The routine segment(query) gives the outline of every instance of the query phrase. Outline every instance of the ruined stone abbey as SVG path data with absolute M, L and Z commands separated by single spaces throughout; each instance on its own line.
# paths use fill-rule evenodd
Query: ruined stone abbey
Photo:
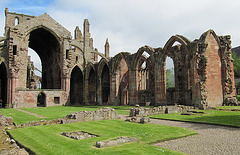
M 45 106 L 76 105 L 133 105 L 138 104 L 143 105 L 147 104 L 154 105 L 185 105 L 194 106 L 200 108 L 212 107 L 236 103 L 234 78 L 233 63 L 231 52 L 231 39 L 229 35 L 225 36 L 219 36 L 212 30 L 203 33 L 200 38 L 193 41 L 188 40 L 186 37 L 179 35 L 172 36 L 166 43 L 163 48 L 154 48 L 147 46 L 143 46 L 135 53 L 121 52 L 113 57 L 109 57 L 109 43 L 106 39 L 105 49 L 105 53 L 100 53 L 97 49 L 93 47 L 93 39 L 90 34 L 90 25 L 87 19 L 84 20 L 83 31 L 76 27 L 74 37 L 72 37 L 70 32 L 45 13 L 39 17 L 9 12 L 6 7 L 5 14 L 5 32 L 4 36 L 0 37 L 0 99 L 3 107 L 11 107 L 15 108 Z M 175 87 L 169 88 L 166 87 L 166 57 L 172 58 L 174 65 Z M 38 77 L 33 72 L 35 68 L 28 55 L 28 48 L 33 49 L 40 57 L 42 64 L 42 77 Z M 40 84 L 41 90 L 36 86 Z

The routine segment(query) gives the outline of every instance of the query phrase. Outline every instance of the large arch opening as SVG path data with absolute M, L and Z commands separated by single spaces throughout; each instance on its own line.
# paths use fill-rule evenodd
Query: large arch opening
M 128 95 L 129 91 L 129 76 L 128 67 L 126 61 L 122 58 L 118 65 L 117 69 L 115 73 L 116 73 L 116 94 L 119 100 L 119 104 L 122 105 L 128 105 L 129 103 L 129 99 L 128 101 L 129 97 Z
M 93 68 L 92 67 L 89 74 L 88 85 L 89 100 L 91 104 L 95 104 L 96 102 L 96 74 Z
M 79 67 L 76 66 L 72 71 L 71 75 L 70 86 L 70 101 L 72 105 L 79 105 L 83 104 L 83 76 L 82 72 Z
M 60 45 L 58 41 L 54 35 L 47 30 L 43 28 L 39 28 L 34 30 L 30 33 L 29 42 L 29 47 L 35 51 L 37 53 L 41 60 L 42 64 L 42 83 L 41 85 L 42 89 L 61 89 L 61 78 L 60 57 Z
M 0 68 L 0 108 L 5 108 L 7 104 L 7 71 L 5 66 L 4 63 L 1 63 Z
M 144 51 L 137 61 L 136 68 L 136 76 L 138 95 L 138 101 L 140 105 L 149 105 L 151 102 L 153 105 L 154 101 L 154 94 L 153 96 L 154 90 L 154 69 L 151 63 L 151 57 L 149 53 L 145 51 Z
M 177 40 L 172 39 L 171 44 L 169 44 L 165 49 L 165 59 L 164 76 L 167 77 L 165 81 L 166 87 L 166 104 L 169 105 L 179 104 L 180 105 L 186 105 L 186 98 L 190 92 L 187 90 L 186 86 L 190 79 L 188 77 L 189 72 L 188 71 L 188 67 L 186 62 L 188 61 L 186 58 L 187 53 L 187 49 L 186 48 L 182 43 Z M 169 67 L 165 64 L 170 64 L 170 62 L 173 67 L 169 71 Z M 169 76 L 169 72 L 173 72 L 170 74 Z M 175 75 L 170 75 L 173 74 Z
M 29 48 L 28 49 L 28 60 L 27 69 L 27 73 L 26 88 L 33 89 L 41 89 L 42 73 L 42 63 L 40 58 L 36 52 L 33 49 Z
M 105 104 L 109 104 L 110 102 L 110 78 L 109 69 L 107 65 L 108 64 L 105 64 L 102 71 L 101 81 L 102 87 L 102 103 Z
M 167 56 L 166 61 L 166 85 L 167 89 L 170 88 L 176 87 L 175 86 L 175 77 L 174 64 L 173 59 Z
M 167 105 L 173 105 L 178 102 L 177 97 L 178 96 L 177 93 L 178 91 L 176 87 L 175 89 L 175 81 L 174 60 L 172 59 L 174 54 L 173 55 L 169 54 L 167 55 L 171 55 L 171 57 L 169 56 L 166 57 L 166 61 L 165 64 L 166 64 L 165 68 L 166 82 L 165 80 L 166 86 L 166 95 Z

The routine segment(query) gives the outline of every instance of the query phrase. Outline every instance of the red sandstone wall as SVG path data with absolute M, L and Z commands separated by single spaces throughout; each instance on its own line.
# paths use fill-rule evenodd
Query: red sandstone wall
M 46 98 L 46 106 L 61 106 L 67 102 L 67 98 L 64 92 L 63 91 L 59 91 L 53 90 L 55 91 L 47 90 L 27 90 L 25 91 L 18 91 L 16 94 L 16 98 L 15 96 L 16 101 L 14 107 L 17 108 L 24 108 L 37 107 L 37 99 L 38 95 L 42 92 L 45 94 Z M 60 101 L 60 103 L 59 104 L 55 104 L 54 101 L 54 97 L 59 97 Z
M 207 38 L 208 45 L 206 50 L 205 55 L 207 58 L 207 64 L 206 71 L 207 77 L 206 81 L 207 91 L 208 92 L 207 96 L 207 100 L 208 106 L 212 107 L 217 106 L 221 106 L 223 102 L 223 96 L 222 83 L 221 62 L 219 48 L 218 44 L 216 40 L 212 34 L 210 34 Z

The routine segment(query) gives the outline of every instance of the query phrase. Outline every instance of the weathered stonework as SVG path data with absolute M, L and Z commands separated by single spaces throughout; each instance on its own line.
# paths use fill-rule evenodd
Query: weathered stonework
M 165 114 L 174 113 L 178 113 L 191 110 L 195 108 L 192 106 L 158 106 L 160 107 L 148 108 L 139 107 L 131 108 L 130 111 L 129 116 L 132 117 L 142 117 L 152 115 Z
M 16 141 L 10 138 L 6 131 L 12 129 L 16 127 L 13 124 L 13 119 L 11 117 L 7 117 L 5 116 L 0 113 L 0 154 L 3 155 L 17 154 L 22 155 L 28 155 L 28 153 L 25 149 L 21 148 L 17 145 Z
M 97 137 L 97 135 L 90 134 L 82 131 L 77 131 L 73 132 L 63 132 L 61 135 L 71 138 L 76 140 L 80 140 L 84 139 L 93 138 Z
M 119 137 L 115 140 L 105 141 L 96 142 L 96 147 L 100 148 L 113 146 L 122 144 L 123 143 L 136 142 L 138 141 L 137 138 L 133 137 L 129 137 L 121 136 L 123 137 Z
M 38 17 L 9 12 L 6 8 L 5 36 L 0 37 L 0 101 L 3 102 L 3 107 L 35 107 L 40 106 L 77 105 L 103 105 L 107 104 L 116 105 L 159 105 L 163 106 L 176 105 L 194 106 L 202 109 L 224 105 L 234 105 L 238 104 L 235 93 L 233 63 L 231 51 L 231 38 L 229 35 L 225 36 L 217 36 L 213 29 L 202 34 L 200 38 L 192 41 L 180 35 L 172 36 L 166 43 L 163 48 L 153 48 L 148 46 L 144 46 L 138 49 L 136 53 L 121 52 L 113 57 L 109 57 L 110 47 L 109 40 L 106 39 L 105 49 L 104 53 L 100 53 L 97 49 L 93 47 L 93 39 L 90 34 L 90 22 L 85 18 L 83 25 L 83 33 L 77 26 L 72 37 L 70 32 L 53 19 L 46 13 Z M 33 74 L 34 66 L 29 60 L 27 55 L 29 47 L 36 51 L 42 61 L 42 77 L 38 77 Z M 171 88 L 166 88 L 166 58 L 169 57 L 174 61 L 175 87 Z M 36 90 L 36 85 L 41 82 L 42 90 Z M 98 62 L 98 56 L 103 57 Z M 19 23 L 14 23 L 16 19 Z
M 101 108 L 95 111 L 85 111 L 75 112 L 70 114 L 66 116 L 62 119 L 61 120 L 62 124 L 71 123 L 83 122 L 88 121 L 108 120 L 115 119 L 120 119 L 119 115 L 115 110 L 111 108 L 105 107 L 106 108 Z

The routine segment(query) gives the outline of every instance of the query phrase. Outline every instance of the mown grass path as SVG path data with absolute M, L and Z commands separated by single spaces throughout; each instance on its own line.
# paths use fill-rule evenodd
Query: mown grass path
M 15 109 L 22 112 L 27 113 L 31 115 L 33 115 L 39 118 L 49 118 L 47 117 L 46 117 L 39 115 L 35 113 L 33 113 L 20 109 Z

